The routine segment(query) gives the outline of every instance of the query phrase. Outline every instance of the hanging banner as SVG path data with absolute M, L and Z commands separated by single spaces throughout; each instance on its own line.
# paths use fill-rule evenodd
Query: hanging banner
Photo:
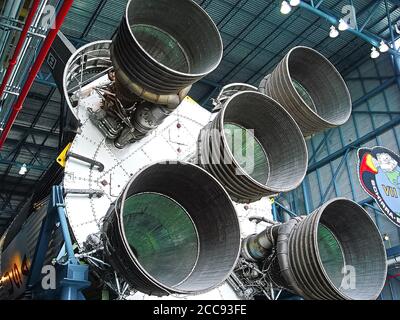
M 396 226 L 400 227 L 400 156 L 388 149 L 383 147 L 378 146 L 371 149 L 369 148 L 362 148 L 358 150 L 358 169 L 359 179 L 364 190 L 375 199 L 376 202 L 382 211 Z

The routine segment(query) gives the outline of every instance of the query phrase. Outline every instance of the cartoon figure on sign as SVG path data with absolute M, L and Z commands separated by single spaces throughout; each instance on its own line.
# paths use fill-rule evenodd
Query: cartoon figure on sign
M 367 148 L 362 148 L 358 150 L 359 166 L 358 170 L 359 174 L 359 178 L 363 189 L 373 197 L 385 215 L 394 223 L 400 227 L 400 171 L 399 162 L 400 164 L 400 157 L 390 150 L 383 147 L 376 147 L 371 149 Z
M 385 153 L 380 153 L 376 155 L 377 159 L 373 158 L 373 161 L 376 167 L 381 169 L 386 175 L 388 179 L 393 185 L 397 187 L 398 185 L 398 181 L 400 174 L 400 169 L 398 166 L 398 162 L 392 158 L 389 154 Z

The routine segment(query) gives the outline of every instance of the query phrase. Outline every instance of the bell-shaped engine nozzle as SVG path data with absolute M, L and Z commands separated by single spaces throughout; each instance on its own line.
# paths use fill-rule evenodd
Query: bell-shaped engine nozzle
M 164 95 L 177 94 L 217 68 L 222 58 L 223 46 L 220 34 L 215 24 L 206 12 L 192 0 L 131 0 L 127 6 L 126 13 L 111 46 L 111 55 L 116 74 L 117 83 L 125 94 L 137 94 L 138 88 L 156 95 Z
M 209 291 L 225 281 L 235 266 L 240 252 L 240 230 L 237 215 L 229 196 L 217 180 L 201 168 L 192 164 L 181 163 L 158 163 L 145 168 L 132 178 L 115 204 L 110 208 L 103 227 L 106 237 L 105 251 L 108 259 L 117 272 L 133 287 L 144 293 L 161 296 L 172 293 L 183 294 L 194 294 Z
M 275 282 L 303 297 L 308 299 L 329 300 L 366 300 L 377 299 L 385 283 L 387 269 L 386 262 L 386 253 L 382 238 L 375 224 L 366 211 L 355 202 L 342 198 L 338 198 L 330 201 L 303 219 L 293 219 L 286 223 L 268 229 L 259 235 L 250 237 L 244 241 L 244 256 L 249 256 L 256 260 L 262 260 L 268 250 L 275 246 L 277 256 L 276 265 L 269 269 L 276 271 L 271 276 Z
M 295 47 L 288 53 L 273 72 L 262 80 L 259 87 L 259 90 L 277 100 L 292 116 L 296 120 L 304 135 L 308 136 L 332 127 L 343 125 L 350 118 L 352 106 L 350 94 L 345 82 L 338 71 L 330 61 L 321 54 L 313 49 L 305 47 Z
M 226 101 L 222 109 L 211 123 L 204 128 L 200 134 L 198 144 L 198 162 L 221 182 L 233 199 L 238 202 L 254 202 L 265 196 L 269 196 L 277 193 L 290 191 L 300 185 L 306 173 L 308 157 L 305 141 L 299 128 L 291 116 L 273 99 L 258 92 L 250 91 L 245 91 L 234 94 Z

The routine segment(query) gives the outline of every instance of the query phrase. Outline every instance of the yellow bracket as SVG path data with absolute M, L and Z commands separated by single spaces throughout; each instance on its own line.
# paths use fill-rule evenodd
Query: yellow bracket
M 186 96 L 184 100 L 185 100 L 190 103 L 192 104 L 196 104 L 198 103 L 189 96 Z
M 70 150 L 72 143 L 69 143 L 64 149 L 61 153 L 57 158 L 57 162 L 61 167 L 65 168 L 66 163 L 67 159 L 67 155 L 69 150 Z

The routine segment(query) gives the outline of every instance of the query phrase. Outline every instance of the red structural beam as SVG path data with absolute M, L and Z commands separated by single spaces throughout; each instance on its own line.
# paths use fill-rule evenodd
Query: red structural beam
M 38 55 L 31 69 L 28 77 L 25 83 L 19 96 L 17 101 L 13 107 L 12 111 L 3 131 L 0 137 L 0 149 L 1 149 L 16 119 L 18 114 L 22 108 L 26 98 L 30 90 L 41 67 L 44 62 L 49 51 L 56 36 L 62 25 L 73 3 L 73 0 L 64 0 L 62 5 L 57 15 L 56 19 L 55 24 L 52 28 L 48 34 Z
M 400 273 L 392 275 L 388 275 L 387 279 L 388 277 L 388 279 L 392 279 L 396 278 L 400 276 Z

